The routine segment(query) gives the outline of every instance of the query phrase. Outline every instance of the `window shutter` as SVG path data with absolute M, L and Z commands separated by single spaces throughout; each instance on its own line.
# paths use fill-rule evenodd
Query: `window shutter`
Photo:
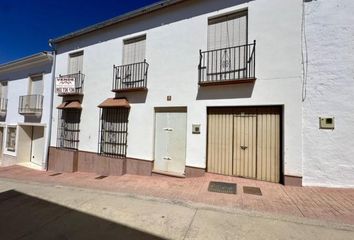
M 7 99 L 7 94 L 8 90 L 7 85 L 8 87 L 8 83 L 7 81 L 3 81 L 2 83 L 1 81 L 0 88 L 1 88 L 0 91 L 1 98 Z
M 83 51 L 71 54 L 70 53 L 69 60 L 69 74 L 73 74 L 77 73 L 82 72 L 83 68 Z
M 211 50 L 243 45 L 247 43 L 247 11 L 242 11 L 244 12 L 240 12 L 219 17 L 215 18 L 209 19 L 208 32 L 208 50 Z
M 138 37 L 131 39 L 129 39 L 124 41 L 123 52 L 123 65 L 135 63 L 143 62 L 145 59 L 146 39 L 146 35 Z
M 43 78 L 41 74 L 40 76 L 32 77 L 31 78 L 31 84 L 30 95 L 42 95 L 43 93 Z

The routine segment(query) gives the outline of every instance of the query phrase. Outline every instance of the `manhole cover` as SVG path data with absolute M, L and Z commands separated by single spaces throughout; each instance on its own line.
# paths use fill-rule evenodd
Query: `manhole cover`
M 106 178 L 108 176 L 99 176 L 94 179 L 100 180 Z
M 234 183 L 217 182 L 211 181 L 209 184 L 208 191 L 213 192 L 223 193 L 232 194 L 236 194 L 236 189 L 237 185 Z
M 262 196 L 262 193 L 259 187 L 255 187 L 245 186 L 243 187 L 243 191 L 245 194 L 249 194 Z
M 50 175 L 48 176 L 57 176 L 63 174 L 61 173 L 54 173 Z

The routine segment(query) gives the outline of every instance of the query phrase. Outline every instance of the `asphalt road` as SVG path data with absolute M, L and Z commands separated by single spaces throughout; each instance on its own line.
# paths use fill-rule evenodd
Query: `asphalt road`
M 162 199 L 150 198 L 142 196 L 133 196 L 125 194 L 45 184 L 19 182 L 0 178 L 0 240 L 15 239 L 96 239 L 214 239 L 304 239 L 308 240 L 315 239 L 341 239 L 339 240 L 354 239 L 354 226 L 272 215 L 218 208 L 193 203 L 173 202 Z

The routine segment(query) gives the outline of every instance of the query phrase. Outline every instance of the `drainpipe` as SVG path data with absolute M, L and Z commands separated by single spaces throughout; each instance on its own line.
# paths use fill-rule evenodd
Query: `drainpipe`
M 54 44 L 50 43 L 49 44 L 49 45 L 52 49 L 53 58 L 52 67 L 52 81 L 50 97 L 50 110 L 49 117 L 48 130 L 48 134 L 46 154 L 46 162 L 45 167 L 47 172 L 48 171 L 49 155 L 49 150 L 51 142 L 52 124 L 53 118 L 52 120 L 53 114 L 53 107 L 54 101 L 53 103 L 54 98 L 55 80 L 55 76 L 56 54 L 56 50 Z

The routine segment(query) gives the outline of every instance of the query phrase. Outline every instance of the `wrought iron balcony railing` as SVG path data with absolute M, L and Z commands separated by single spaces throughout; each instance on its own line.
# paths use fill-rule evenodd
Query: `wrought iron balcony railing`
M 63 89 L 62 91 L 58 92 L 59 97 L 60 96 L 75 95 L 81 95 L 83 94 L 83 90 L 84 82 L 85 75 L 80 72 L 77 73 L 64 75 L 59 75 L 59 78 L 73 78 L 75 83 L 75 87 L 74 91 L 67 91 Z
M 43 109 L 43 95 L 27 95 L 23 96 L 20 96 L 19 99 L 19 108 L 18 110 L 19 114 L 24 114 L 22 115 L 29 114 L 41 114 Z
M 118 66 L 113 66 L 113 78 L 112 91 L 115 92 L 127 91 L 146 90 L 147 86 L 147 77 L 149 65 L 144 59 L 144 62 L 130 64 Z
M 5 98 L 0 98 L 0 113 L 4 114 L 5 113 L 7 112 L 7 104 L 8 100 Z
M 247 82 L 255 80 L 255 51 L 256 41 L 252 42 L 254 43 L 231 47 L 213 50 L 205 51 L 200 51 L 200 59 L 198 68 L 199 72 L 199 85 L 203 85 L 226 84 L 234 83 Z

